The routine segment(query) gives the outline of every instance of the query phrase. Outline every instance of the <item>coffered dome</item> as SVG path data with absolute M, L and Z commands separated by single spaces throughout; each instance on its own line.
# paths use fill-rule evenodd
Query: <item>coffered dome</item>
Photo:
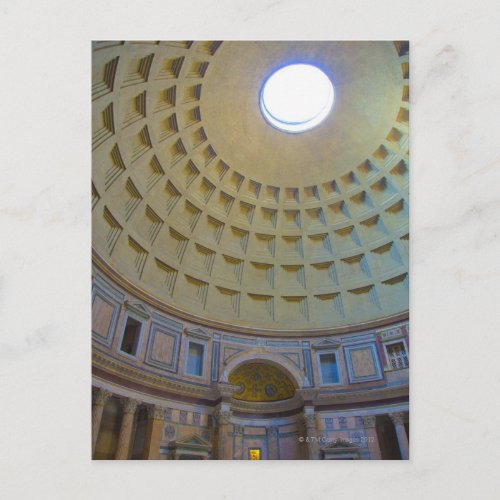
M 160 308 L 201 323 L 258 332 L 309 332 L 340 329 L 394 318 L 408 310 L 408 66 L 407 45 L 396 42 L 195 42 L 99 42 L 93 46 L 93 174 L 92 178 L 94 262 L 138 296 Z M 262 114 L 259 102 L 263 82 L 278 68 L 294 63 L 313 64 L 326 74 L 335 87 L 335 103 L 329 116 L 316 128 L 292 135 L 272 127 Z

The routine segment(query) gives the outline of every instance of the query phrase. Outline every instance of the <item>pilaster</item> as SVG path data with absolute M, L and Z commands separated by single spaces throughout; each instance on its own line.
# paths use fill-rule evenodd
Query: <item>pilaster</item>
M 376 416 L 372 415 L 373 416 L 363 416 L 361 417 L 365 430 L 365 434 L 367 438 L 368 448 L 370 454 L 370 458 L 374 460 L 378 460 L 382 459 L 378 437 L 376 430 Z
M 159 460 L 160 446 L 165 417 L 165 409 L 159 405 L 148 406 L 148 422 L 146 430 L 145 442 L 143 455 L 143 459 L 148 460 Z

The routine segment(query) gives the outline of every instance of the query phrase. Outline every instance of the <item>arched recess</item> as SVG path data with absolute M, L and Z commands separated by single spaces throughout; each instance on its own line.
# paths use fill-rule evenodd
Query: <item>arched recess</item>
M 229 374 L 242 365 L 248 363 L 257 363 L 270 364 L 283 371 L 287 374 L 297 390 L 304 387 L 304 374 L 290 361 L 284 357 L 277 354 L 273 354 L 260 349 L 252 349 L 233 356 L 225 365 L 221 377 L 220 382 L 225 383 L 229 383 Z

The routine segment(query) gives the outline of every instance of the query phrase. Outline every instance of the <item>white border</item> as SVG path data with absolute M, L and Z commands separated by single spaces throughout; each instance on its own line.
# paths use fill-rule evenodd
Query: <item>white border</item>
M 156 496 L 168 490 L 168 498 L 328 500 L 334 497 L 384 499 L 397 492 L 399 499 L 470 498 L 495 499 L 498 494 L 497 466 L 500 459 L 497 424 L 500 402 L 496 396 L 498 381 L 498 256 L 500 252 L 498 191 L 500 172 L 498 164 L 499 67 L 496 63 L 500 4 L 493 0 L 477 2 L 385 0 L 315 0 L 239 0 L 139 1 L 51 0 L 36 2 L 4 0 L 0 6 L 3 113 L 0 200 L 0 313 L 2 317 L 0 383 L 0 465 L 2 472 L 2 496 L 6 499 L 132 499 Z M 411 460 L 407 462 L 286 462 L 235 463 L 97 462 L 90 461 L 90 328 L 90 40 L 95 39 L 188 39 L 194 36 L 199 39 L 366 39 L 409 39 L 411 43 L 411 304 Z M 479 332 L 482 346 L 481 356 L 470 356 Z

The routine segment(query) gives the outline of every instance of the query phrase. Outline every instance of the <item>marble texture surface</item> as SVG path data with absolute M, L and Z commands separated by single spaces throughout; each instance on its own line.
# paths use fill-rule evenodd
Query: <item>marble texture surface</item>
M 0 464 L 3 498 L 137 498 L 160 496 L 209 499 L 279 498 L 320 500 L 334 497 L 409 498 L 498 498 L 500 446 L 498 385 L 500 380 L 499 345 L 500 166 L 499 127 L 500 98 L 498 61 L 500 8 L 497 2 L 407 1 L 243 1 L 135 2 L 57 1 L 37 2 L 3 0 L 0 4 L 0 17 L 3 112 L 0 197 L 0 443 Z M 241 464 L 91 463 L 90 449 L 90 39 L 181 39 L 194 37 L 200 39 L 405 39 L 411 40 L 411 325 L 412 330 L 411 459 L 408 463 L 267 463 Z

